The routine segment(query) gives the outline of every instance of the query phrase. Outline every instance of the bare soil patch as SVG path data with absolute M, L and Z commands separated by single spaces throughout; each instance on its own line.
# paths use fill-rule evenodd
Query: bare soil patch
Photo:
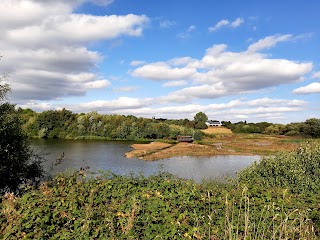
M 206 134 L 232 134 L 232 131 L 230 129 L 223 127 L 208 127 L 207 129 L 201 130 Z

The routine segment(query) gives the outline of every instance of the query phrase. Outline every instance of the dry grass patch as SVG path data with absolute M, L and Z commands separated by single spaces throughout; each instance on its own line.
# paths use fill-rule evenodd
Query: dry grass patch
M 273 154 L 280 151 L 290 151 L 295 149 L 299 144 L 295 142 L 290 142 L 294 138 L 283 136 L 274 136 L 259 134 L 231 134 L 229 135 L 221 135 L 213 139 L 206 139 L 206 144 L 214 144 L 219 143 L 222 147 L 238 153 L 248 154 L 252 154 L 265 155 Z
M 199 143 L 183 143 L 171 144 L 159 142 L 155 142 L 148 144 L 133 144 L 132 146 L 134 150 L 126 154 L 126 157 L 131 158 L 138 158 L 151 161 L 156 160 L 179 156 L 203 156 L 226 155 L 267 155 L 274 154 L 280 151 L 293 151 L 299 144 L 299 142 L 295 142 L 296 138 L 284 136 L 274 136 L 259 134 L 217 134 L 215 138 L 204 138 L 199 145 Z
M 208 128 L 204 130 L 200 130 L 206 134 L 232 134 L 232 131 L 230 129 L 223 127 L 208 127 Z
M 221 151 L 215 146 L 205 145 L 195 144 L 197 143 L 192 143 L 180 142 L 182 143 L 178 143 L 171 146 L 155 152 L 149 155 L 144 156 L 143 159 L 146 160 L 151 160 L 151 161 L 173 157 L 182 156 L 203 156 L 218 155 L 222 155 L 227 154 L 223 151 Z
M 213 144 L 204 144 L 206 145 L 195 143 L 189 143 L 182 142 L 175 144 L 168 144 L 160 146 L 157 144 L 136 144 L 132 145 L 136 149 L 128 153 L 125 156 L 131 158 L 136 157 L 145 160 L 151 161 L 163 159 L 180 156 L 203 156 L 226 155 L 230 155 L 230 154 L 234 155 L 243 154 L 242 152 L 233 151 L 227 148 L 221 147 L 221 145 Z

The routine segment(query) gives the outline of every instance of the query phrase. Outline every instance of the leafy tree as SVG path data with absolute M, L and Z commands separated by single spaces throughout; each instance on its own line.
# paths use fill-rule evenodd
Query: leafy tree
M 263 133 L 267 127 L 268 127 L 273 124 L 269 123 L 270 122 L 258 122 L 260 123 L 256 123 L 255 126 L 259 128 L 261 133 Z
M 54 110 L 45 111 L 39 114 L 34 122 L 34 125 L 30 128 L 36 128 L 38 131 L 38 136 L 44 138 L 64 138 L 68 135 L 68 130 L 72 130 L 71 126 L 75 126 L 73 127 L 76 128 L 76 115 L 74 114 L 70 111 L 63 108 L 62 110 L 52 111 Z
M 205 123 L 208 119 L 208 118 L 206 114 L 202 112 L 198 112 L 194 117 L 194 121 L 197 123 L 199 122 L 203 122 Z
M 282 135 L 285 133 L 285 128 L 286 126 L 282 124 L 276 124 L 268 126 L 265 130 L 265 133 L 269 134 Z
M 250 123 L 248 124 L 242 123 L 238 124 L 237 124 L 233 130 L 234 132 L 239 133 L 261 133 L 261 132 L 260 128 L 255 125 L 257 124 Z
M 18 114 L 15 108 L 15 106 L 6 102 L 2 102 L 0 105 L 0 195 L 8 191 L 18 191 L 21 183 L 25 182 L 38 183 L 43 176 L 42 161 L 41 157 L 33 153 L 32 149 L 30 147 L 28 140 L 21 127 L 21 122 Z M 0 85 L 0 101 L 4 101 L 6 94 L 10 89 L 8 85 Z
M 307 120 L 306 120 L 302 128 L 304 134 L 308 135 L 315 138 L 319 138 L 320 136 L 320 119 L 312 118 Z
M 195 127 L 197 129 L 206 129 L 207 127 L 208 126 L 204 123 L 208 120 L 208 118 L 206 114 L 202 112 L 198 112 L 194 117 Z
M 195 129 L 206 129 L 207 128 L 207 124 L 206 126 L 205 122 L 198 122 L 197 124 L 196 122 Z

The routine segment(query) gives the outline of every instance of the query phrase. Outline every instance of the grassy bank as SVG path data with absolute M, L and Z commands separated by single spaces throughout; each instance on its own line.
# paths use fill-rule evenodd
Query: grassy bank
M 149 177 L 137 176 L 121 176 L 108 173 L 95 179 L 85 178 L 85 172 L 79 171 L 71 175 L 60 175 L 51 181 L 43 183 L 39 190 L 30 190 L 21 197 L 16 197 L 11 194 L 6 194 L 1 205 L 0 220 L 0 237 L 11 239 L 26 237 L 32 239 L 319 239 L 320 219 L 319 211 L 320 205 L 320 186 L 317 182 L 320 178 L 319 166 L 320 162 L 320 145 L 315 143 L 307 143 L 293 152 L 280 154 L 273 158 L 265 158 L 262 162 L 251 167 L 241 173 L 240 177 L 226 184 L 220 184 L 210 181 L 197 184 L 189 180 L 183 180 L 165 173 L 161 173 Z

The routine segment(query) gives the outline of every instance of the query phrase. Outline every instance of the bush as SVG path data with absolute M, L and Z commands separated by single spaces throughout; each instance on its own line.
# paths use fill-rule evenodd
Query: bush
M 197 130 L 195 131 L 193 136 L 194 140 L 201 140 L 204 135 L 205 134 L 201 131 Z
M 20 120 L 15 110 L 13 105 L 6 103 L 0 105 L 0 196 L 5 192 L 15 192 L 19 190 L 19 185 L 25 182 L 29 182 L 34 184 L 40 181 L 40 179 L 43 175 L 43 170 L 41 165 L 42 161 L 41 157 L 33 153 L 32 149 L 31 149 L 27 138 L 22 130 Z
M 195 129 L 206 129 L 209 127 L 203 122 L 198 122 L 197 124 L 196 122 Z
M 291 130 L 293 131 L 290 131 L 284 134 L 287 136 L 298 136 L 301 134 L 297 131 Z
M 239 173 L 239 181 L 242 182 L 252 184 L 259 183 L 265 187 L 274 187 L 289 188 L 292 192 L 301 193 L 316 193 L 320 191 L 320 146 L 319 142 L 310 142 L 303 144 L 293 152 L 287 153 L 282 152 L 275 156 L 264 157 L 259 163 L 255 163 L 248 168 Z

